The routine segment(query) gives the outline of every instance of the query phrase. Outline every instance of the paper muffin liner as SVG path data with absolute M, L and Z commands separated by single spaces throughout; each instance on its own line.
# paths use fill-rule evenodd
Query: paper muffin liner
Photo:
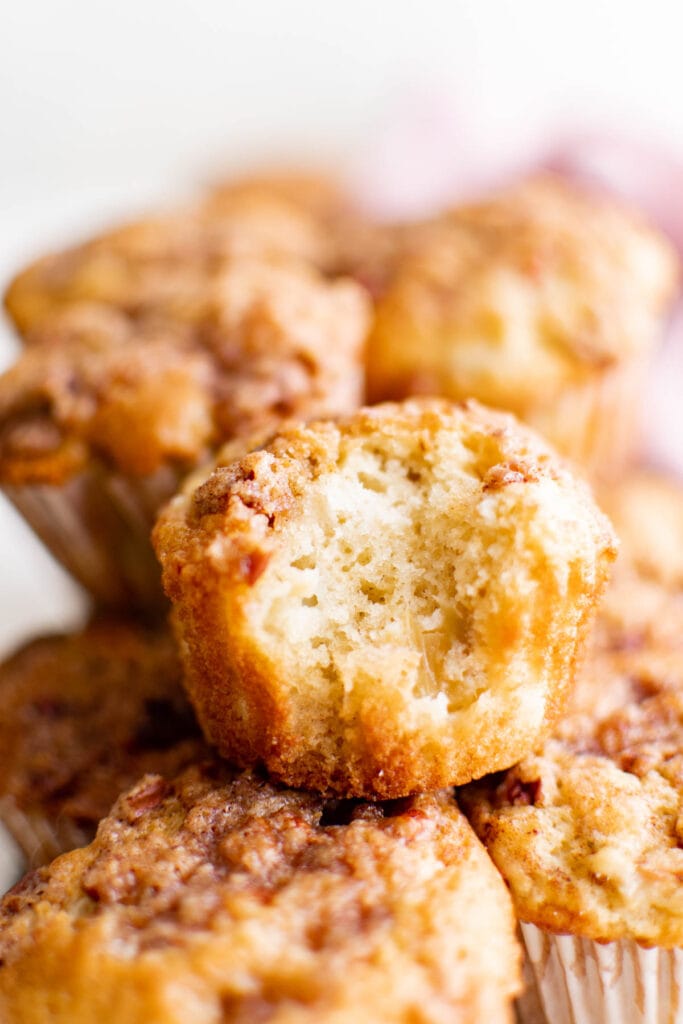
M 619 476 L 636 454 L 640 436 L 639 430 L 642 411 L 642 392 L 646 363 L 641 357 L 626 360 L 583 383 L 567 388 L 552 400 L 552 404 L 530 408 L 522 417 L 544 434 L 569 458 L 584 469 L 585 473 L 594 480 L 612 480 Z
M 22 810 L 10 796 L 0 797 L 0 819 L 24 855 L 27 869 L 31 869 L 48 863 L 61 854 L 89 843 L 93 837 L 93 830 L 82 827 L 69 817 L 60 817 L 53 821 L 37 810 Z
M 5 493 L 53 555 L 91 594 L 98 604 L 110 607 L 133 607 L 154 613 L 165 608 L 159 566 L 151 545 L 150 534 L 158 509 L 177 491 L 182 475 L 174 469 L 164 468 L 150 477 L 135 479 L 112 473 L 102 467 L 94 465 L 61 485 L 28 484 L 3 486 Z
M 683 1024 L 683 949 L 647 948 L 629 940 L 600 943 L 577 936 L 554 934 L 529 923 L 521 923 L 521 930 L 527 957 L 527 975 L 534 987 L 520 1003 L 519 1011 L 523 1024 L 537 1024 L 538 1020 L 553 1024 Z

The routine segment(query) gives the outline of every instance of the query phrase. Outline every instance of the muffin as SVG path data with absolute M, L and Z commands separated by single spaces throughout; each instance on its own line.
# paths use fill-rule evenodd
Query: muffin
M 53 553 L 102 604 L 153 608 L 161 603 L 159 572 L 148 540 L 157 508 L 176 491 L 180 480 L 225 440 L 277 425 L 284 416 L 321 417 L 355 409 L 362 395 L 362 352 L 367 323 L 367 303 L 361 288 L 350 281 L 327 281 L 303 265 L 244 258 L 223 262 L 197 286 L 171 294 L 164 316 L 128 316 L 119 309 L 83 303 L 64 308 L 34 333 L 34 342 L 0 379 L 0 485 Z
M 207 751 L 180 683 L 181 672 L 173 640 L 168 630 L 146 630 L 128 621 L 112 620 L 96 622 L 80 633 L 40 638 L 26 645 L 0 666 L 0 819 L 10 829 L 31 865 L 44 864 L 65 850 L 88 843 L 94 836 L 98 822 L 108 812 L 116 797 L 149 771 L 172 776 Z
M 368 385 L 371 401 L 437 393 L 457 399 L 472 397 L 515 413 L 547 436 L 558 448 L 597 476 L 616 476 L 633 451 L 644 364 L 658 336 L 662 318 L 675 290 L 678 264 L 667 242 L 613 203 L 580 193 L 551 177 L 529 181 L 485 201 L 447 213 L 400 259 L 391 283 L 379 301 L 368 350 Z
M 239 1022 L 424 1022 L 464 1024 L 511 1022 L 510 1000 L 519 989 L 518 956 L 509 898 L 499 877 L 448 793 L 433 794 L 387 805 L 322 800 L 318 795 L 282 790 L 253 774 L 237 775 L 220 763 L 209 763 L 189 769 L 172 783 L 150 775 L 118 801 L 89 847 L 67 854 L 27 878 L 0 902 L 0 1017 L 28 1024 L 209 1024 Z
M 84 302 L 120 311 L 133 318 L 163 312 L 177 297 L 200 285 L 226 258 L 250 257 L 296 259 L 324 268 L 331 261 L 328 222 L 323 213 L 322 187 L 317 205 L 312 198 L 312 187 L 293 180 L 258 178 L 234 180 L 185 208 L 158 213 L 112 229 L 69 249 L 42 257 L 19 273 L 10 283 L 4 299 L 8 315 L 27 344 L 35 338 L 34 330 L 64 309 Z
M 559 713 L 615 551 L 612 531 L 583 484 L 575 480 L 543 442 L 509 416 L 490 412 L 474 403 L 458 406 L 445 401 L 417 400 L 365 409 L 344 420 L 289 428 L 256 452 L 214 471 L 203 483 L 173 499 L 159 519 L 153 536 L 181 645 L 187 687 L 208 739 L 244 768 L 260 763 L 286 784 L 347 796 L 395 797 L 465 781 L 513 763 L 533 746 Z
M 677 677 L 640 676 L 636 663 L 631 674 L 623 654 L 610 674 L 604 658 L 592 666 L 594 704 L 590 707 L 590 687 L 584 684 L 576 712 L 563 721 L 554 738 L 503 776 L 495 776 L 467 788 L 462 795 L 463 806 L 511 890 L 541 1004 L 550 1023 L 616 1020 L 628 1024 L 679 1021 L 678 988 L 683 970 L 683 892 L 680 879 L 683 868 L 683 694 L 680 652 Z

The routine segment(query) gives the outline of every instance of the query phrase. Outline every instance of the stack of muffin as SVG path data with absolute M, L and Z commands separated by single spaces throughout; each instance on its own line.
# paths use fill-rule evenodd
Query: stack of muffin
M 314 176 L 267 177 L 229 182 L 184 209 L 132 224 L 33 264 L 11 283 L 5 304 L 27 347 L 0 380 L 0 483 L 43 541 L 94 597 L 93 622 L 80 634 L 34 640 L 0 667 L 0 815 L 35 869 L 0 902 L 0 1020 L 9 1024 L 211 1024 L 308 1021 L 509 1022 L 521 987 L 519 921 L 529 987 L 518 1011 L 552 1023 L 683 1021 L 683 603 L 683 489 L 635 467 L 642 377 L 678 283 L 676 261 L 667 244 L 630 213 L 546 177 L 415 225 L 368 224 L 334 183 Z

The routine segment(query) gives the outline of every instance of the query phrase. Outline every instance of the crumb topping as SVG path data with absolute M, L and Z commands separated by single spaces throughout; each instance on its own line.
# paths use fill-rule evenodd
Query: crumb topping
M 614 203 L 582 193 L 551 177 L 530 180 L 478 204 L 454 209 L 435 221 L 400 258 L 393 279 L 379 300 L 376 320 L 369 341 L 369 387 L 374 399 L 400 398 L 412 393 L 442 393 L 458 399 L 471 395 L 523 415 L 531 402 L 541 402 L 586 379 L 597 379 L 612 367 L 647 349 L 656 336 L 660 316 L 676 290 L 677 259 L 666 241 Z
M 34 343 L 0 380 L 0 474 L 6 482 L 62 482 L 94 456 L 134 477 L 150 474 L 167 462 L 190 469 L 222 441 L 276 425 L 288 416 L 303 418 L 347 412 L 359 403 L 362 385 L 360 358 L 369 311 L 361 290 L 350 281 L 325 282 L 307 268 L 252 259 L 224 264 L 183 291 L 171 291 L 164 305 L 132 314 L 92 304 L 66 307 L 36 331 Z
M 449 793 L 430 794 L 399 802 L 370 805 L 355 801 L 323 801 L 319 796 L 280 789 L 256 774 L 237 775 L 224 764 L 205 761 L 171 782 L 149 775 L 118 801 L 91 846 L 67 855 L 26 879 L 0 903 L 0 1008 L 25 1008 L 25 987 L 16 978 L 31 979 L 31 1007 L 53 1006 L 55 1022 L 88 1020 L 101 993 L 129 992 L 126 1006 L 114 999 L 114 1021 L 199 1022 L 262 1020 L 333 1020 L 360 1008 L 361 1020 L 403 1021 L 419 1010 L 426 1022 L 450 1018 L 468 1024 L 481 1020 L 508 1022 L 510 999 L 518 989 L 518 957 L 506 893 Z M 478 937 L 484 927 L 491 930 L 485 958 Z M 59 985 L 61 1003 L 50 1002 L 51 985 Z

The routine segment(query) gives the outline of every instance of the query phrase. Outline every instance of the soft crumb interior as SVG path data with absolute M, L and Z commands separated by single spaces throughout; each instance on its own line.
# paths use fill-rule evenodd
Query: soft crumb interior
M 410 435 L 392 444 L 359 438 L 343 442 L 335 472 L 322 474 L 307 485 L 302 513 L 287 522 L 278 552 L 257 587 L 251 614 L 261 647 L 284 667 L 289 685 L 350 715 L 361 692 L 376 702 L 383 686 L 390 686 L 394 700 L 401 694 L 409 710 L 441 717 L 468 707 L 487 691 L 528 683 L 529 667 L 535 671 L 540 695 L 545 684 L 542 656 L 527 644 L 536 627 L 538 601 L 553 601 L 547 570 L 554 564 L 555 548 L 563 548 L 561 518 L 556 537 L 545 526 L 539 495 L 557 504 L 557 483 L 548 479 L 487 492 L 482 486 L 483 475 L 501 459 L 496 440 L 480 433 L 464 440 L 453 432 L 443 432 L 429 449 Z M 562 587 L 570 586 L 567 557 L 557 557 L 555 567 Z M 532 695 L 531 717 L 543 715 L 543 698 Z

